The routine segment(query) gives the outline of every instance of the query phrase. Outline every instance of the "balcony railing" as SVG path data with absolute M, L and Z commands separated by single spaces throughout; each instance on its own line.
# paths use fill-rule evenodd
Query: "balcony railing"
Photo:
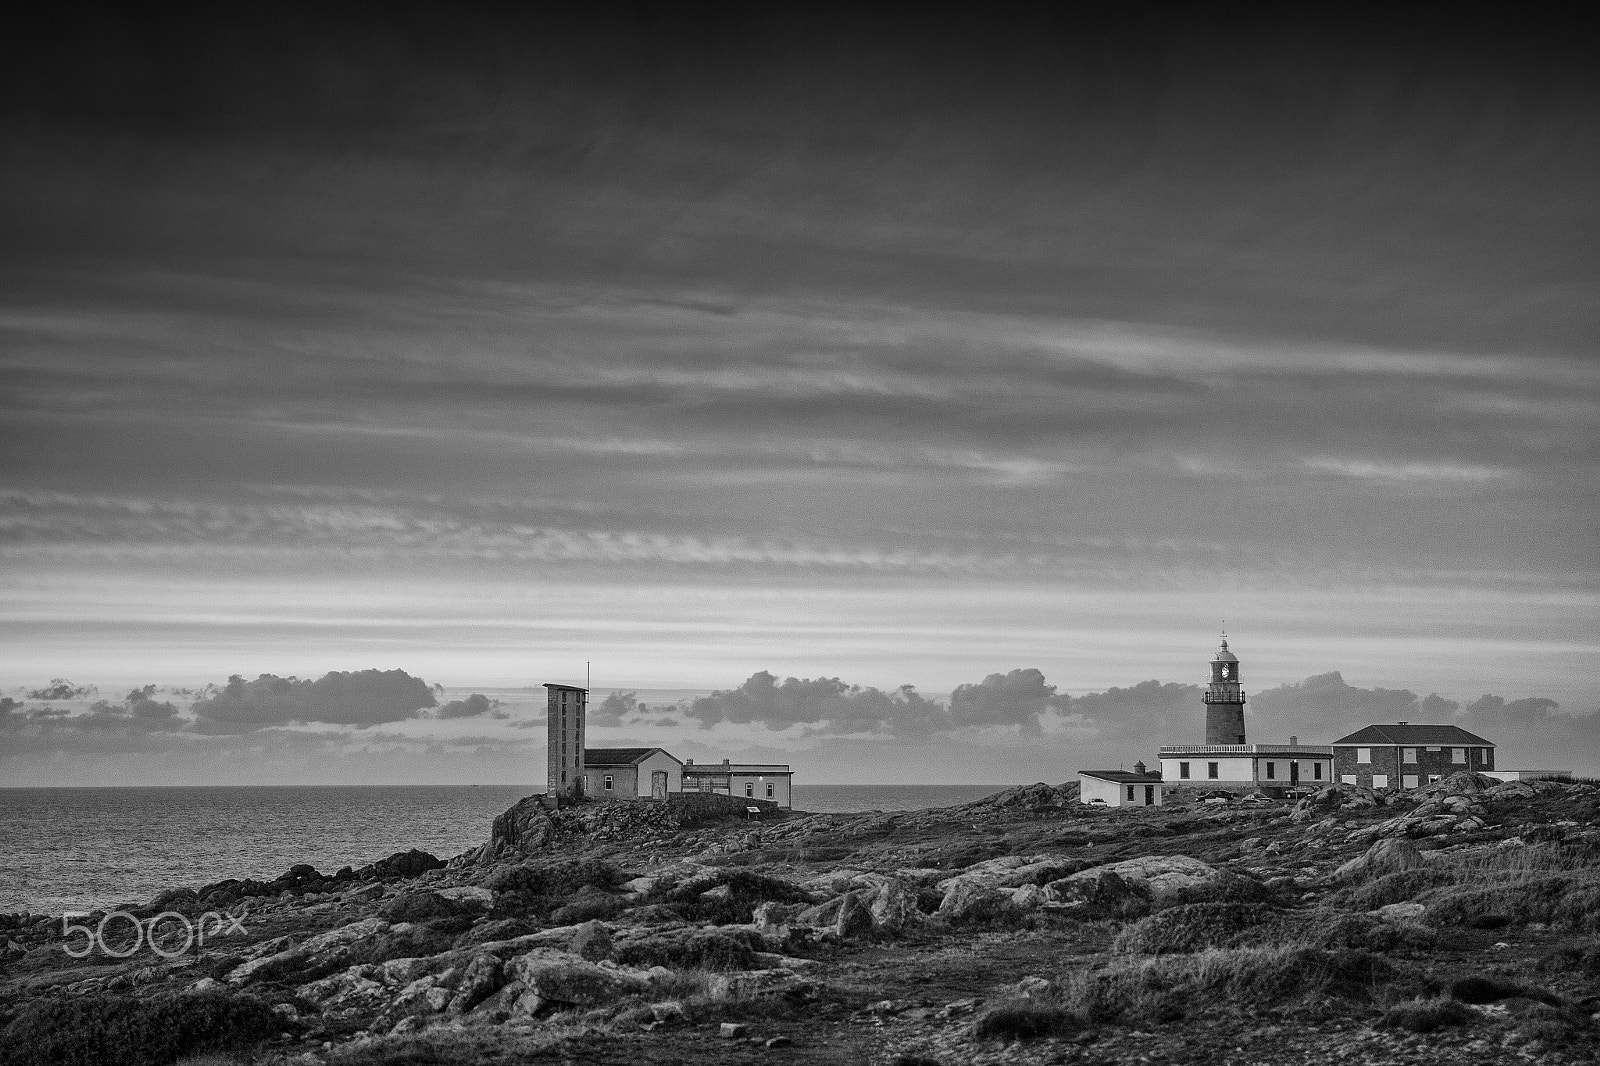
M 1160 755 L 1177 754 L 1197 754 L 1240 755 L 1270 753 L 1300 753 L 1332 756 L 1331 747 L 1319 745 L 1279 744 L 1196 744 L 1194 745 L 1164 745 L 1159 748 Z

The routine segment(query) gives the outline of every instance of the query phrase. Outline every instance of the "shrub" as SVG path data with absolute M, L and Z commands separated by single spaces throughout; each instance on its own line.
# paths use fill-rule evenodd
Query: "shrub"
M 449 950 L 455 945 L 456 935 L 436 929 L 430 923 L 416 926 L 402 932 L 388 931 L 363 939 L 355 944 L 349 954 L 339 958 L 337 962 L 315 970 L 309 970 L 297 977 L 299 981 L 311 980 L 361 963 L 379 964 L 395 958 L 429 957 Z
M 979 1039 L 998 1039 L 1008 1042 L 1067 1034 L 1077 1031 L 1080 1027 L 1071 1013 L 1061 1006 L 1025 1000 L 1001 1004 L 987 1009 L 975 1022 L 973 1032 Z
M 1365 952 L 1328 952 L 1299 943 L 1281 947 L 1263 948 L 1209 949 L 1199 953 L 1120 960 L 1102 969 L 1071 974 L 1062 983 L 1055 999 L 1082 1025 L 1108 1021 L 1165 1021 L 1180 1013 L 1180 1005 L 1211 1001 L 1269 1004 L 1318 993 L 1365 999 L 1375 985 L 1393 979 L 1394 970 L 1380 958 Z
M 1354 949 L 1384 952 L 1404 950 L 1428 950 L 1436 946 L 1438 937 L 1434 929 L 1416 922 L 1386 920 L 1364 914 L 1337 913 L 1330 915 L 1322 911 L 1296 913 L 1291 929 L 1297 939 L 1326 950 Z
M 379 916 L 392 923 L 409 922 L 424 922 L 458 916 L 470 909 L 430 891 L 409 891 L 401 894 L 386 902 L 379 910 Z
M 520 891 L 542 896 L 568 897 L 575 894 L 586 885 L 605 890 L 615 889 L 626 877 L 610 864 L 594 859 L 579 859 L 540 864 L 532 863 L 498 869 L 481 882 L 481 886 L 497 892 Z
M 1230 947 L 1272 938 L 1271 930 L 1281 925 L 1279 911 L 1263 904 L 1214 902 L 1184 904 L 1164 910 L 1131 924 L 1116 939 L 1113 950 L 1127 954 L 1193 953 L 1209 948 Z
M 624 941 L 613 946 L 612 959 L 620 965 L 644 967 L 659 965 L 674 969 L 742 970 L 751 968 L 762 945 L 759 935 L 744 931 L 730 933 L 725 931 L 696 929 Z
M 1600 977 L 1600 946 L 1573 945 L 1559 949 L 1544 956 L 1538 960 L 1536 967 L 1539 971 L 1561 974 L 1577 974 L 1589 977 Z
M 1433 924 L 1488 928 L 1533 922 L 1550 922 L 1556 917 L 1563 897 L 1574 885 L 1574 878 L 1564 874 L 1535 874 L 1514 875 L 1505 879 L 1465 884 L 1428 891 L 1417 900 L 1427 906 L 1426 918 Z M 1560 910 L 1566 920 L 1582 916 L 1571 910 Z
M 555 911 L 572 902 L 580 894 L 592 896 L 612 891 L 625 880 L 625 874 L 609 864 L 595 859 L 580 859 L 541 864 L 526 864 L 499 869 L 480 882 L 481 886 L 503 894 L 495 903 L 494 913 L 498 917 L 525 917 L 531 915 L 544 920 L 550 919 Z
M 1402 1029 L 1419 1033 L 1431 1032 L 1442 1027 L 1468 1025 L 1476 1018 L 1476 1013 L 1459 1000 L 1447 997 L 1416 998 L 1388 1008 L 1378 1025 L 1383 1028 Z
M 1 1059 L 15 1066 L 61 1066 L 115 1062 L 122 1066 L 166 1066 L 181 1056 L 209 1050 L 235 1049 L 258 1043 L 280 1032 L 285 1023 L 261 999 L 229 992 L 186 993 L 141 1000 L 123 996 L 102 996 L 31 1003 L 0 1034 Z
M 581 895 L 551 912 L 550 921 L 555 925 L 570 925 L 592 920 L 608 921 L 618 916 L 629 904 L 623 897 L 598 893 L 593 895 Z
M 719 925 L 747 923 L 751 921 L 755 907 L 766 902 L 791 903 L 812 903 L 810 894 L 792 883 L 741 869 L 720 870 L 713 879 L 697 879 L 690 883 L 671 887 L 661 886 L 646 899 L 651 903 L 662 902 L 670 904 L 686 921 L 709 922 Z M 705 892 L 726 886 L 728 892 L 707 899 Z
M 1419 867 L 1386 874 L 1366 883 L 1342 891 L 1329 898 L 1328 903 L 1360 911 L 1370 911 L 1394 903 L 1410 901 L 1422 892 L 1456 883 L 1456 873 L 1443 867 Z

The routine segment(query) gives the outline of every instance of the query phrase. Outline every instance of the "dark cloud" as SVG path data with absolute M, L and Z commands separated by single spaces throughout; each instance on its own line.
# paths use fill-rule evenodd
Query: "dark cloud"
M 847 684 L 836 678 L 801 679 L 790 677 L 781 682 L 768 671 L 758 671 L 735 690 L 720 690 L 692 701 L 685 713 L 706 728 L 717 723 L 759 724 L 775 731 L 803 725 L 809 733 L 880 733 L 909 736 L 925 736 L 949 726 L 949 717 L 943 705 L 920 696 L 910 684 L 891 692 Z
M 435 713 L 435 717 L 442 719 L 473 717 L 485 715 L 499 719 L 509 718 L 509 714 L 505 711 L 501 700 L 474 693 L 462 699 L 451 701 L 439 707 Z
M 399 669 L 384 671 L 372 669 L 354 672 L 331 672 L 316 681 L 264 674 L 248 682 L 238 675 L 231 676 L 226 685 L 193 702 L 197 730 L 208 732 L 245 732 L 293 722 L 338 724 L 365 727 L 419 717 L 419 712 L 437 705 L 433 690 L 423 681 Z
M 1055 695 L 1055 686 L 1045 682 L 1042 672 L 1035 668 L 1014 669 L 1006 674 L 990 674 L 981 683 L 959 685 L 951 695 L 949 712 L 953 726 L 986 728 L 996 726 L 1015 728 L 1028 735 L 1038 735 L 1041 730 L 1041 718 L 1051 706 Z
M 83 698 L 93 694 L 97 690 L 91 685 L 79 686 L 65 679 L 55 678 L 46 687 L 28 692 L 28 698 L 41 701 L 67 700 Z
M 599 704 L 591 705 L 588 712 L 588 720 L 591 725 L 602 727 L 616 727 L 622 725 L 624 717 L 636 714 L 644 707 L 637 699 L 637 693 L 614 690 Z
M 1135 741 L 1157 736 L 1171 738 L 1168 742 L 1177 743 L 1188 739 L 1203 720 L 1200 715 L 1202 690 L 1199 686 L 1151 680 L 1128 687 L 1114 687 L 1099 693 L 1091 693 L 1076 697 L 1065 694 L 1058 695 L 1051 702 L 1061 717 L 1092 727 L 1103 737 Z
M 1297 735 L 1309 742 L 1316 736 L 1325 743 L 1368 724 L 1399 721 L 1422 722 L 1422 700 L 1411 690 L 1378 688 L 1366 689 L 1349 685 L 1338 670 L 1309 677 L 1302 682 L 1265 690 L 1248 695 L 1246 729 L 1259 741 L 1282 742 L 1289 735 Z M 1439 711 L 1441 704 L 1433 703 L 1429 710 Z
M 102 700 L 92 704 L 87 715 L 72 718 L 74 724 L 87 729 L 118 729 L 129 728 L 157 732 L 175 732 L 188 723 L 179 718 L 177 707 L 169 701 L 159 701 L 153 698 L 158 686 L 151 684 L 129 691 L 119 705 Z

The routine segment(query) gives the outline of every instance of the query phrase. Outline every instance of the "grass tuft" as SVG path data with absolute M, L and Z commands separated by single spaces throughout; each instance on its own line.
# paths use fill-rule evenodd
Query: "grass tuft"
M 1387 1010 L 1379 1023 L 1380 1028 L 1401 1029 L 1418 1033 L 1427 1033 L 1444 1027 L 1468 1025 L 1478 1016 L 1472 1009 L 1459 1000 L 1447 997 L 1430 997 L 1414 999 L 1393 1006 Z
M 1000 1004 L 986 1010 L 975 1022 L 973 1032 L 978 1039 L 997 1039 L 1008 1043 L 1074 1033 L 1081 1028 L 1071 1011 L 1061 1006 L 1024 1000 Z
M 255 997 L 227 992 L 189 993 L 142 999 L 119 996 L 100 996 L 38 1002 L 25 1007 L 0 1035 L 0 1059 L 12 1066 L 66 1066 L 113 1062 L 123 1066 L 166 1066 L 181 1057 L 209 1051 L 235 1050 L 256 1044 L 277 1034 L 286 1024 L 268 1005 Z

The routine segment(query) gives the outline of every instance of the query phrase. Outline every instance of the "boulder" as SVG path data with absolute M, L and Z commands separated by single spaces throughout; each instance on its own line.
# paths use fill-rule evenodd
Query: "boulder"
M 811 909 L 804 904 L 786 904 L 768 900 L 758 905 L 753 912 L 752 923 L 754 928 L 765 936 L 782 937 L 791 924 L 805 924 L 799 920 L 799 916 Z
M 1405 838 L 1390 837 L 1377 841 L 1361 855 L 1343 864 L 1334 871 L 1333 878 L 1339 881 L 1354 881 L 1368 879 L 1399 871 L 1426 865 L 1426 861 L 1415 845 Z
M 391 929 L 389 923 L 379 918 L 368 918 L 312 937 L 300 946 L 287 948 L 246 961 L 226 974 L 226 981 L 236 986 L 258 981 L 273 980 L 287 976 L 297 970 L 320 969 L 325 972 L 328 965 L 336 965 L 355 945 L 368 938 Z
M 861 889 L 845 893 L 824 903 L 805 908 L 792 918 L 791 924 L 827 930 L 842 938 L 851 938 L 872 930 L 874 920 L 870 908 L 862 897 L 871 895 Z
M 445 867 L 446 863 L 431 854 L 415 849 L 404 852 L 397 852 L 356 872 L 356 876 L 362 879 L 385 879 L 414 877 L 427 872 Z
M 573 953 L 545 948 L 539 948 L 512 959 L 505 972 L 522 982 L 527 990 L 517 1002 L 516 1009 L 523 1013 L 537 1013 L 547 1008 L 592 1007 L 610 1003 L 623 996 L 648 990 L 648 983 L 642 979 L 599 966 Z
M 1388 921 L 1413 921 L 1421 917 L 1427 909 L 1425 905 L 1417 902 L 1406 901 L 1386 905 L 1368 913 Z
M 1027 809 L 1038 809 L 1068 807 L 1079 801 L 1079 783 L 1070 782 L 1055 786 L 1040 782 L 1034 784 L 1016 787 L 996 793 L 975 802 L 972 806 Z
M 1503 784 L 1497 779 L 1469 770 L 1462 770 L 1451 774 L 1436 782 L 1429 783 L 1412 790 L 1413 796 L 1453 796 L 1480 795 Z
M 841 898 L 841 905 L 834 924 L 834 932 L 841 939 L 848 940 L 871 934 L 875 927 L 875 922 L 872 911 L 863 901 L 861 892 L 851 892 Z
M 554 824 L 542 803 L 542 797 L 533 796 L 524 799 L 497 817 L 492 823 L 491 838 L 486 847 L 487 857 L 498 858 L 508 854 L 525 855 L 538 851 L 547 846 L 555 834 Z
M 391 990 L 381 981 L 374 978 L 374 967 L 363 965 L 299 986 L 296 993 L 299 997 L 313 1004 L 323 1013 L 367 1012 L 382 1009 L 388 1002 Z
M 1148 856 L 1127 860 L 1111 865 L 1109 869 L 1124 880 L 1142 886 L 1147 896 L 1156 903 L 1193 901 L 1226 878 L 1226 872 L 1197 859 L 1181 855 Z
M 435 895 L 455 903 L 481 907 L 486 909 L 492 906 L 494 901 L 494 894 L 490 889 L 474 886 L 458 886 L 433 890 Z
M 918 905 L 918 897 L 916 891 L 898 880 L 891 880 L 881 885 L 869 898 L 868 904 L 872 921 L 880 928 L 888 932 L 897 933 L 921 923 L 924 917 Z
M 768 969 L 712 974 L 708 986 L 708 993 L 712 999 L 721 1001 L 747 999 L 779 995 L 804 994 L 813 989 L 813 983 L 793 970 L 786 968 Z
M 1005 895 L 981 878 L 963 878 L 950 881 L 935 915 L 946 921 L 959 921 L 1005 900 Z
M 567 946 L 568 951 L 590 961 L 599 961 L 610 957 L 612 949 L 612 936 L 609 927 L 596 919 L 580 924 L 574 932 Z
M 1029 883 L 1010 891 L 1010 898 L 1013 906 L 1023 910 L 1032 910 L 1040 906 L 1045 900 L 1043 889 L 1037 884 Z
M 1043 887 L 1045 906 L 1054 911 L 1081 918 L 1130 917 L 1145 913 L 1149 908 L 1149 889 L 1145 883 L 1125 879 L 1109 867 L 1096 867 L 1050 883 Z

